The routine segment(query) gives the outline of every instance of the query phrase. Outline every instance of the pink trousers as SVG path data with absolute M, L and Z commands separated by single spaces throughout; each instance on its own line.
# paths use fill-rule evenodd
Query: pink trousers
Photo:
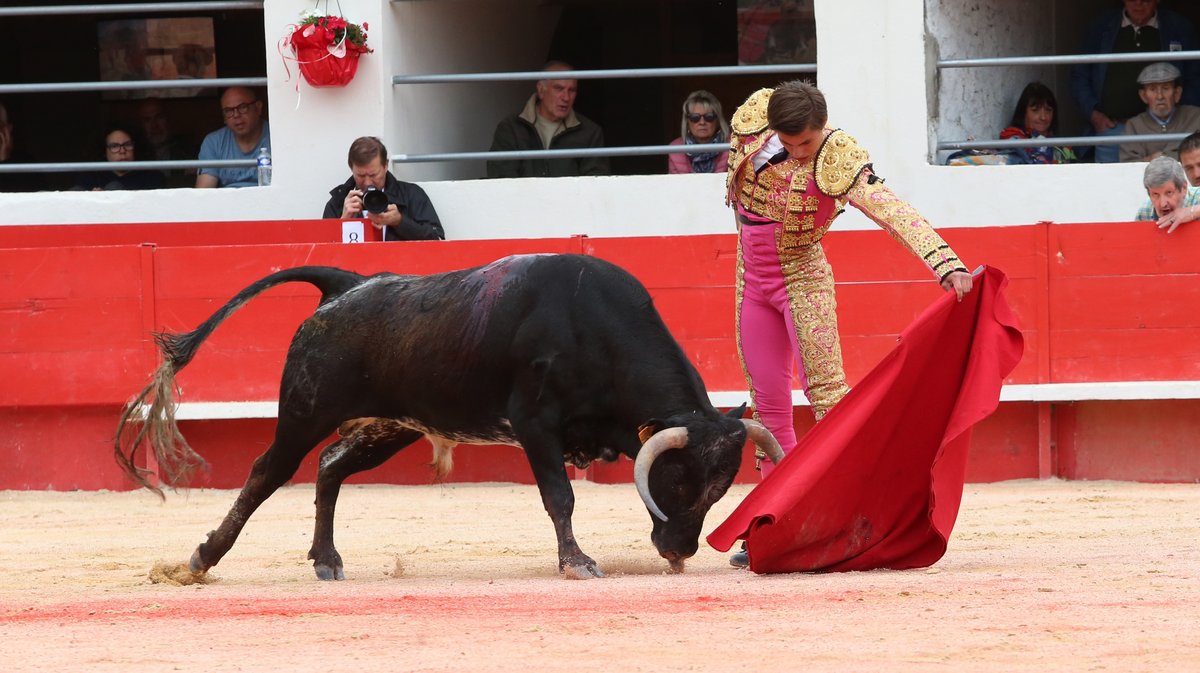
M 780 251 L 777 234 L 782 224 L 771 223 L 760 225 L 742 225 L 739 243 L 737 326 L 739 353 L 758 418 L 772 433 L 786 452 L 794 447 L 797 440 L 793 423 L 792 386 L 793 374 L 799 364 L 799 382 L 818 420 L 847 392 L 837 325 L 832 271 L 819 243 Z M 764 461 L 762 468 L 764 478 L 772 466 Z

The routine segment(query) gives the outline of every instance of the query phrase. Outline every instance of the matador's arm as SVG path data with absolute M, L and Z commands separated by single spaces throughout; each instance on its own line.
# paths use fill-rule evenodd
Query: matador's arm
M 915 208 L 895 195 L 873 171 L 868 153 L 853 137 L 840 130 L 836 130 L 829 134 L 818 151 L 815 163 L 815 176 L 818 187 L 823 193 L 843 201 L 847 200 L 922 261 L 941 282 L 954 272 L 967 270 L 954 252 Z
M 968 271 L 965 266 L 945 241 L 913 206 L 896 196 L 868 167 L 858 178 L 845 196 L 851 204 L 886 231 L 893 238 L 925 263 L 925 264 L 941 282 L 954 271 Z

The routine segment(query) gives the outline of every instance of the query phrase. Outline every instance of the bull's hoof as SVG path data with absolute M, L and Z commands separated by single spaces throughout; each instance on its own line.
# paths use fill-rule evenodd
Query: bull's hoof
M 203 561 L 201 557 L 199 548 L 197 548 L 190 557 L 188 564 L 188 569 L 192 574 L 201 575 L 206 573 L 210 566 Z
M 340 566 L 333 566 L 321 563 L 315 563 L 314 568 L 317 578 L 322 581 L 345 580 L 344 569 Z
M 187 586 L 197 584 L 208 584 L 216 580 L 205 572 L 197 573 L 190 570 L 188 566 L 179 563 L 171 564 L 160 562 L 154 565 L 148 576 L 152 583 L 160 583 L 178 586 Z
M 580 580 L 598 578 L 603 578 L 605 575 L 595 563 L 572 564 L 564 565 L 561 572 L 564 578 L 569 579 Z
M 685 570 L 685 559 L 673 559 L 669 561 L 670 573 L 677 574 L 682 574 Z

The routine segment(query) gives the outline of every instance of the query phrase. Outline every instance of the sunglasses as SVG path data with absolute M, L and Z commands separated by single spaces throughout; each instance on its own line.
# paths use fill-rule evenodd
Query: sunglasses
M 689 113 L 686 115 L 687 121 L 695 123 L 701 121 L 701 119 L 708 122 L 712 122 L 716 120 L 717 116 L 714 112 L 709 112 L 702 115 L 695 113 Z

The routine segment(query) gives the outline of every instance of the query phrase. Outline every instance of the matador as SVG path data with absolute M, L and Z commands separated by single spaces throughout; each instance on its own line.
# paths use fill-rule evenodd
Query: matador
M 739 238 L 736 273 L 737 347 L 757 418 L 772 432 L 786 452 L 797 444 L 793 422 L 792 379 L 795 363 L 799 364 L 800 383 L 818 421 L 848 392 L 837 323 L 834 278 L 820 241 L 847 203 L 861 211 L 923 262 L 945 289 L 955 291 L 960 297 L 971 288 L 971 276 L 954 252 L 913 206 L 897 197 L 873 171 L 868 152 L 843 130 L 829 128 L 824 97 L 815 86 L 799 80 L 753 93 L 733 114 L 726 202 L 735 208 Z M 759 464 L 765 478 L 772 465 Z

